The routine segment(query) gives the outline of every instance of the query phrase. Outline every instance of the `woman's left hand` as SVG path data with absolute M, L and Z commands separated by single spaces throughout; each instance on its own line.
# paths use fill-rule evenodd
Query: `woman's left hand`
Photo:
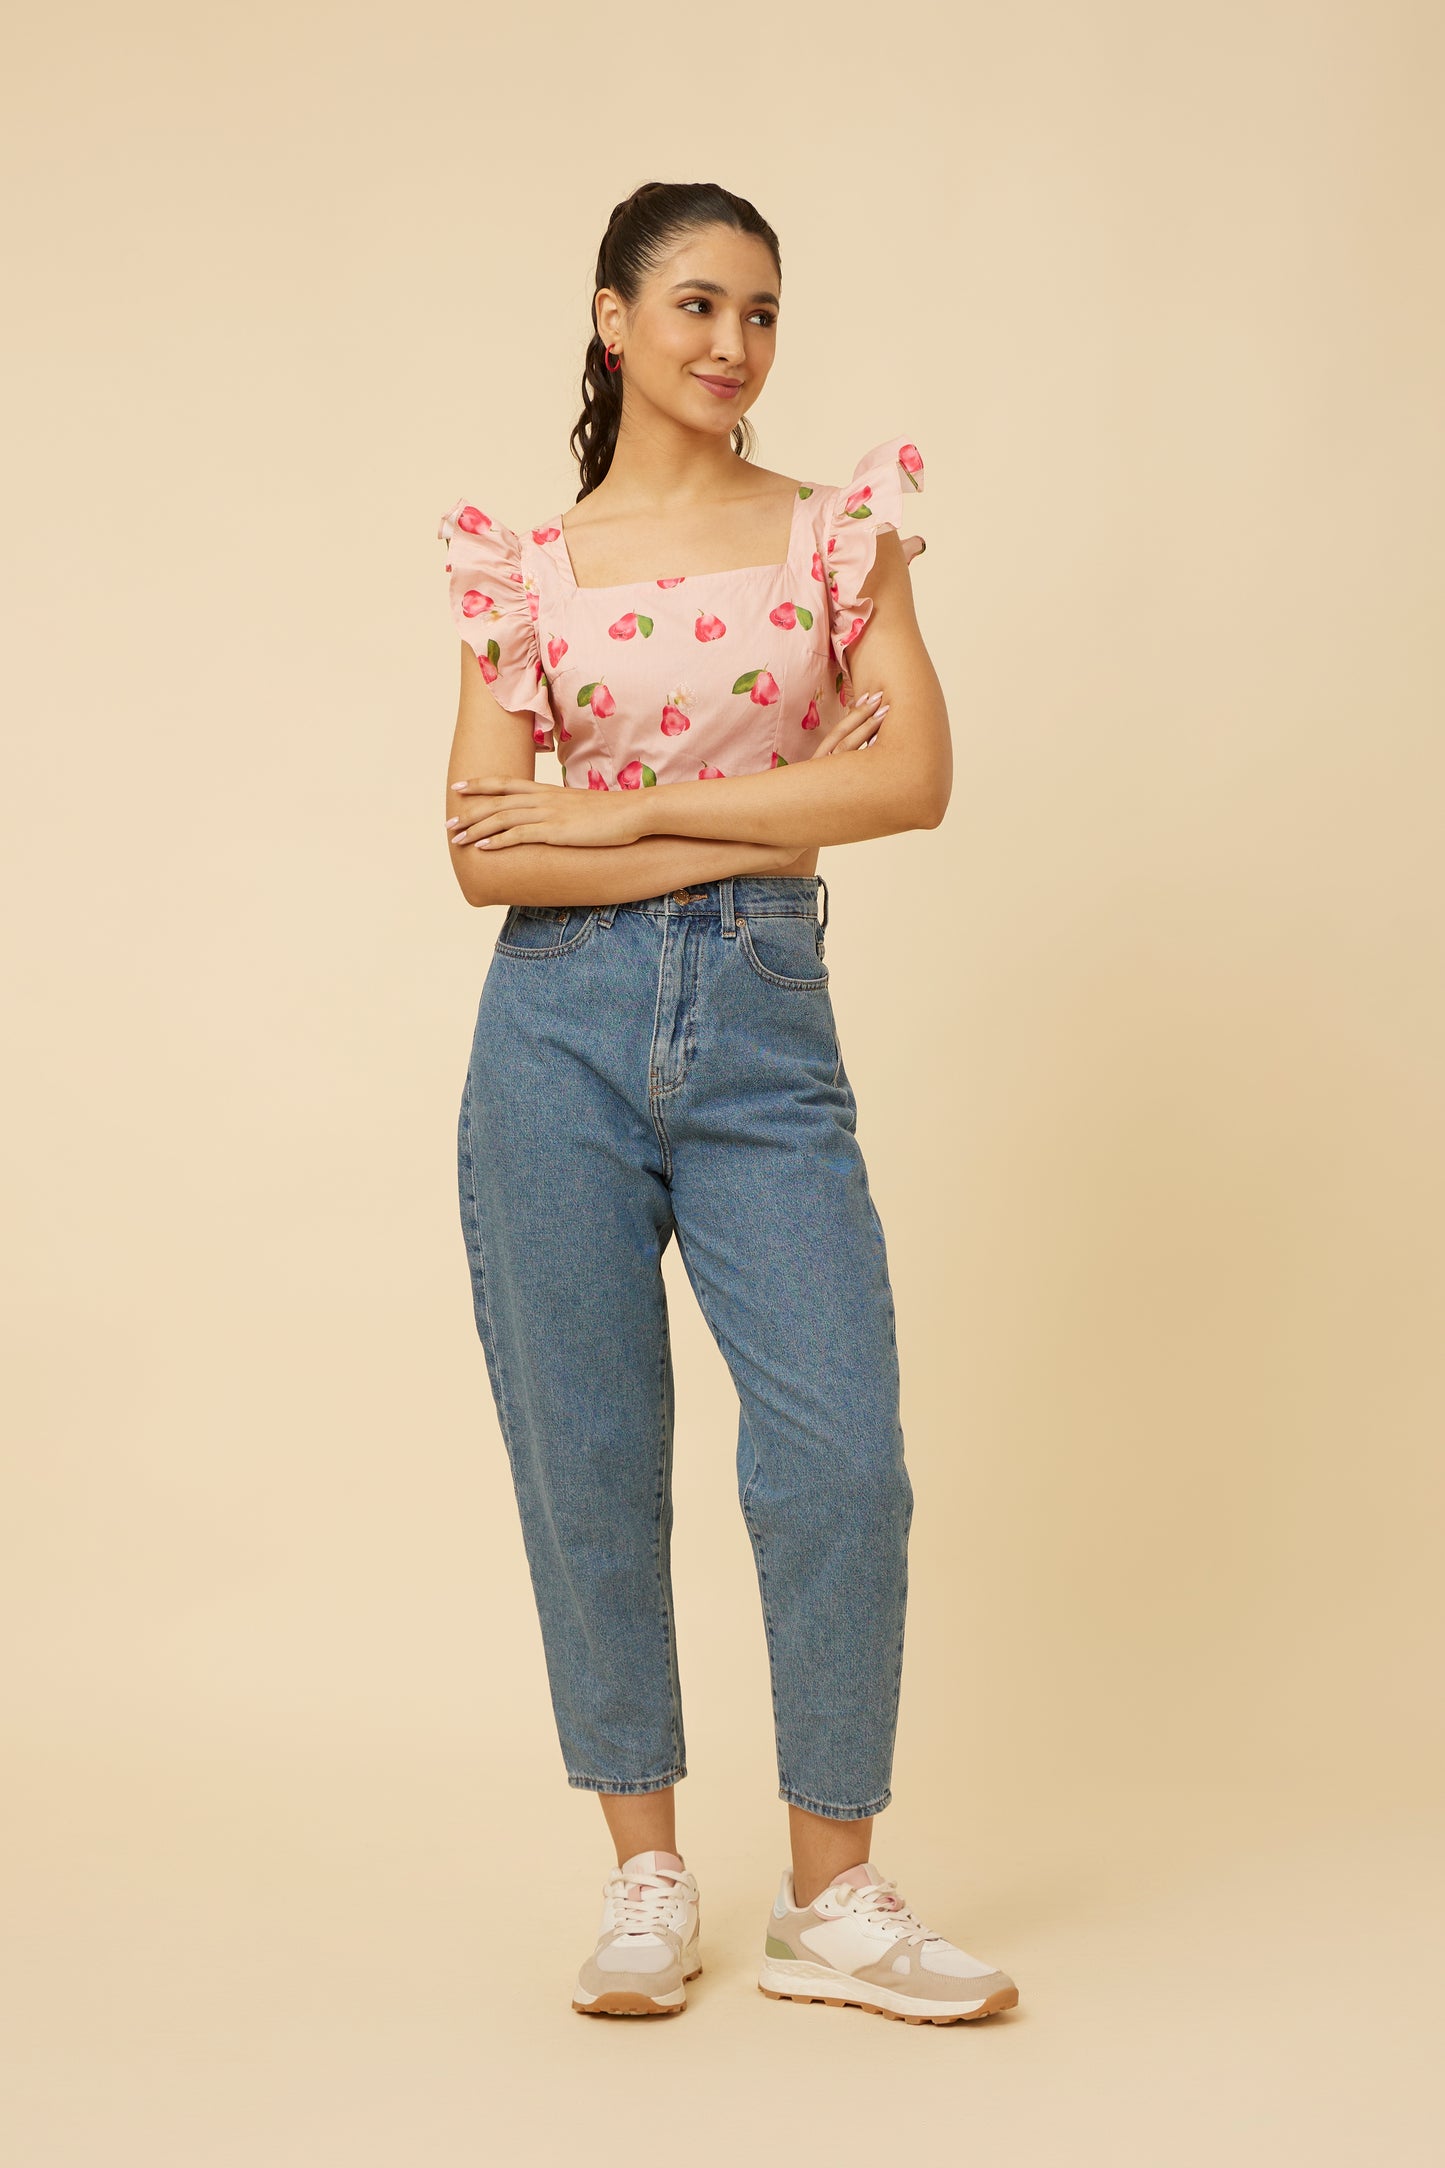
M 517 844 L 543 843 L 585 847 L 624 845 L 638 840 L 641 831 L 631 801 L 635 793 L 621 790 L 585 790 L 516 777 L 488 777 L 452 783 L 451 790 L 481 803 L 465 807 L 451 836 L 452 844 L 494 848 Z

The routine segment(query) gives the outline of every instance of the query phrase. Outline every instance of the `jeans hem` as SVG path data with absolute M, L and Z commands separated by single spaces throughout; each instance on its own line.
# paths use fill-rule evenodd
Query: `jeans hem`
M 881 1812 L 890 1804 L 892 1797 L 891 1788 L 872 1801 L 861 1805 L 844 1805 L 828 1802 L 821 1802 L 783 1785 L 779 1791 L 779 1798 L 790 1804 L 822 1817 L 844 1820 L 868 1818 Z
M 669 1788 L 687 1775 L 685 1766 L 678 1766 L 672 1772 L 654 1777 L 631 1779 L 603 1777 L 571 1772 L 566 1773 L 570 1787 L 614 1794 L 642 1794 Z

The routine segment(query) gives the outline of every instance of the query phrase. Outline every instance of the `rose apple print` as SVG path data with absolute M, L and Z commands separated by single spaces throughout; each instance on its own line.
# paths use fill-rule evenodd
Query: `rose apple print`
M 462 614 L 468 618 L 489 614 L 499 615 L 493 597 L 474 589 L 468 589 L 463 594 L 461 601 Z
M 898 464 L 908 476 L 912 487 L 916 490 L 921 490 L 923 486 L 924 465 L 916 446 L 910 443 L 900 447 L 898 454 Z
M 805 606 L 787 599 L 769 612 L 769 620 L 783 629 L 792 629 L 799 624 L 806 630 L 812 629 L 813 613 Z
M 532 539 L 539 544 L 545 544 L 550 543 L 558 539 L 562 531 L 559 525 L 554 523 L 531 529 Z
M 819 691 L 814 693 L 800 721 L 800 727 L 805 730 L 812 730 L 820 727 L 821 721 L 818 706 Z
M 668 737 L 680 735 L 691 727 L 690 706 L 695 703 L 696 696 L 692 688 L 686 685 L 680 685 L 667 692 L 664 696 L 659 728 Z
M 547 644 L 548 659 L 550 667 L 555 674 L 558 663 L 568 650 L 568 643 L 563 637 L 549 636 Z
M 694 626 L 694 634 L 699 641 L 711 641 L 719 639 L 725 635 L 727 628 L 724 621 L 700 608 Z
M 650 636 L 654 628 L 654 622 L 651 618 L 630 610 L 608 627 L 609 637 L 616 639 L 631 639 L 639 633 L 645 638 Z
M 606 719 L 614 713 L 616 702 L 603 681 L 597 679 L 581 687 L 577 695 L 577 705 L 589 706 L 596 717 Z
M 717 779 L 725 779 L 725 772 L 717 767 L 704 763 L 698 768 L 698 780 Z
M 674 576 L 666 578 L 659 578 L 655 584 L 664 589 L 671 588 L 682 584 L 687 576 Z
M 813 554 L 811 568 L 813 578 L 826 585 L 828 591 L 836 600 L 837 592 L 837 582 L 835 574 L 825 563 L 819 552 L 815 550 Z M 827 553 L 831 553 L 835 546 L 835 538 L 829 538 L 826 547 Z
M 588 789 L 593 790 L 607 790 L 608 786 L 605 779 L 596 769 L 589 766 L 588 771 Z
M 456 522 L 457 527 L 466 532 L 474 534 L 490 529 L 493 523 L 490 517 L 475 506 L 465 505 L 459 513 Z
M 657 780 L 655 772 L 639 759 L 634 759 L 618 770 L 617 779 L 619 787 L 626 789 L 634 789 L 654 786 Z
M 733 685 L 732 690 L 735 695 L 746 693 L 754 703 L 764 706 L 775 703 L 780 696 L 780 688 L 776 680 L 765 667 L 742 674 Z

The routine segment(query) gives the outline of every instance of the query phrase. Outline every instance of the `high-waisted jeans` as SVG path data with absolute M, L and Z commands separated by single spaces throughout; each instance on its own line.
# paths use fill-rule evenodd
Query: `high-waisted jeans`
M 870 1192 L 828 987 L 826 886 L 818 876 L 737 876 L 618 905 L 509 906 L 482 988 L 459 1122 L 459 1195 L 476 1319 L 516 1493 L 564 1766 L 573 1787 L 639 1794 L 673 1785 L 687 1773 L 670 1566 L 675 1395 L 661 1257 L 671 1237 L 738 1393 L 737 1485 L 757 1568 L 771 1681 L 780 1798 L 823 1816 L 861 1819 L 888 1805 L 902 1663 L 912 1489 L 904 1457 L 894 1308 L 883 1229 Z

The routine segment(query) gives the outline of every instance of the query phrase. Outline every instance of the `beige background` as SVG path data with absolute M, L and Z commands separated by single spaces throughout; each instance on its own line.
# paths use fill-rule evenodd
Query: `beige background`
M 1429 3 L 853 7 L 825 12 L 136 7 L 35 13 L 7 70 L 9 883 L 5 1906 L 6 2150 L 29 2168 L 292 2168 L 768 2158 L 1134 2164 L 1439 2161 L 1426 2067 L 1441 2025 L 1440 1342 L 1445 1184 L 1441 894 L 1445 19 Z M 679 1391 L 676 1565 L 690 1760 L 681 1841 L 702 1876 L 705 1972 L 680 2023 L 582 2024 L 567 1999 L 610 1857 L 596 1801 L 564 1786 L 510 1489 L 474 1330 L 453 1190 L 454 1110 L 498 911 L 469 912 L 448 870 L 440 798 L 458 676 L 435 521 L 463 490 L 518 525 L 567 500 L 592 261 L 611 204 L 645 178 L 716 177 L 756 201 L 784 244 L 781 358 L 755 417 L 766 464 L 834 481 L 895 428 L 924 451 L 919 610 L 951 704 L 957 783 L 942 829 L 826 852 L 836 1003 L 894 1273 L 917 1520 L 895 1797 L 873 1849 L 925 1916 L 1020 1979 L 1012 2017 L 939 2032 L 763 1999 L 751 1973 L 784 1849 L 756 1586 L 734 1490 L 728 1377 L 670 1253 Z

